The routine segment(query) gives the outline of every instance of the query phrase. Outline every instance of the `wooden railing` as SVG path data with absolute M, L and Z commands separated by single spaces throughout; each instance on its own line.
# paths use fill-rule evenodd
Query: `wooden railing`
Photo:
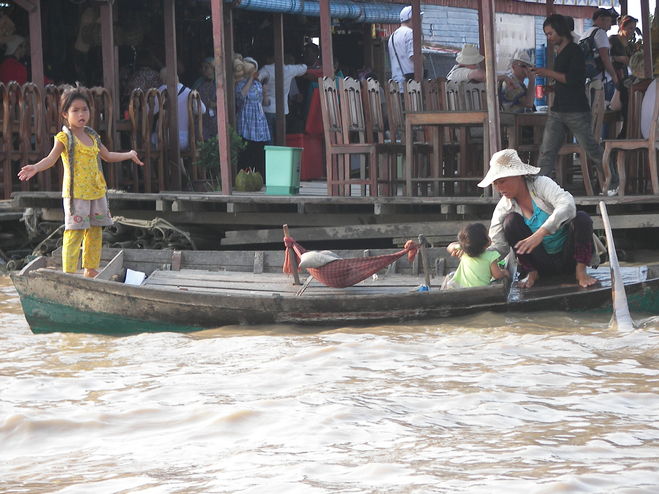
M 118 119 L 115 113 L 111 93 L 104 87 L 94 87 L 87 90 L 91 115 L 89 125 L 100 134 L 103 143 L 110 151 L 124 151 L 135 148 L 146 166 L 139 168 L 130 162 L 105 164 L 105 175 L 109 188 L 134 192 L 155 192 L 174 189 L 173 183 L 174 173 L 170 169 L 177 160 L 168 155 L 169 130 L 169 115 L 167 109 L 167 94 L 155 88 L 144 91 L 136 88 L 131 95 L 128 119 Z M 0 83 L 0 199 L 9 199 L 12 192 L 21 190 L 38 191 L 61 191 L 63 172 L 61 161 L 53 167 L 27 182 L 20 182 L 16 176 L 21 166 L 37 162 L 48 154 L 52 148 L 54 136 L 61 130 L 63 122 L 59 111 L 60 97 L 63 87 L 48 85 L 41 89 L 33 83 L 19 84 L 12 82 L 6 84 Z M 192 171 L 192 162 L 196 159 L 197 149 L 196 145 L 182 157 L 189 176 L 196 176 Z M 190 99 L 193 106 L 198 99 L 198 93 L 193 91 Z M 196 125 L 201 119 L 194 119 Z M 200 135 L 196 132 L 190 137 Z

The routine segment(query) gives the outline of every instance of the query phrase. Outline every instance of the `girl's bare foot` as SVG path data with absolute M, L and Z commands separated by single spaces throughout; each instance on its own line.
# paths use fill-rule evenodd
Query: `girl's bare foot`
M 519 287 L 522 288 L 531 288 L 536 282 L 539 278 L 539 274 L 538 271 L 532 271 L 528 273 L 526 277 L 519 282 Z
M 84 271 L 84 277 L 90 278 L 94 278 L 98 275 L 98 271 L 94 270 L 96 269 L 89 268 L 85 268 Z
M 577 263 L 576 268 L 576 278 L 578 285 L 585 288 L 595 284 L 598 280 L 588 275 L 586 271 L 586 265 L 582 263 Z

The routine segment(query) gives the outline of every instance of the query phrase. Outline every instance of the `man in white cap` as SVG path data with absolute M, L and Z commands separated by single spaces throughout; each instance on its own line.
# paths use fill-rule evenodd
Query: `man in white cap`
M 583 288 L 595 284 L 597 280 L 586 273 L 586 266 L 599 264 L 598 254 L 594 252 L 592 220 L 588 214 L 582 211 L 577 212 L 573 196 L 548 177 L 537 175 L 541 169 L 522 162 L 515 149 L 505 149 L 492 155 L 488 172 L 478 186 L 483 188 L 492 185 L 502 196 L 494 211 L 489 230 L 492 247 L 505 256 L 511 246 L 516 254 L 521 269 L 526 275 L 519 284 L 522 288 L 531 288 L 540 277 L 574 272 L 578 284 Z
M 410 80 L 414 78 L 414 58 L 413 41 L 412 18 L 412 6 L 406 6 L 400 12 L 400 26 L 391 36 L 388 42 L 388 49 L 392 74 L 392 79 L 398 82 L 402 93 L 405 81 Z
M 526 50 L 518 50 L 514 55 L 511 62 L 510 69 L 503 77 L 499 90 L 499 101 L 504 111 L 520 113 L 531 110 L 534 106 L 535 88 L 535 73 L 531 71 L 531 62 L 529 54 Z M 528 79 L 528 87 L 524 82 Z
M 450 70 L 446 77 L 448 81 L 464 82 L 485 82 L 485 70 L 480 66 L 485 57 L 479 53 L 477 46 L 472 44 L 465 44 L 460 52 L 457 54 L 456 59 L 457 64 Z

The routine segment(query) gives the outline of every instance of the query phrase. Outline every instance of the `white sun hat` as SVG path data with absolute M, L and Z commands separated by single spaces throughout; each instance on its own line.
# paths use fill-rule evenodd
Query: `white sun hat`
M 477 46 L 473 44 L 465 44 L 462 49 L 458 54 L 456 58 L 457 63 L 463 65 L 472 65 L 477 64 L 484 60 L 485 57 L 479 53 Z
M 534 175 L 540 173 L 540 168 L 532 166 L 522 161 L 518 155 L 517 151 L 513 149 L 504 149 L 493 154 L 488 172 L 482 181 L 477 186 L 485 188 L 490 185 L 495 181 L 501 178 L 517 176 Z
M 518 61 L 524 63 L 528 65 L 532 65 L 531 59 L 529 54 L 527 50 L 518 49 L 513 56 L 513 61 Z

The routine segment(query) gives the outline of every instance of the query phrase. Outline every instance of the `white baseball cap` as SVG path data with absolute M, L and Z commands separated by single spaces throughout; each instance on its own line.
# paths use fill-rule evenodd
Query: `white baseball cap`
M 410 6 L 405 6 L 400 12 L 400 22 L 405 22 L 409 21 L 412 17 L 412 7 Z M 423 15 L 424 11 L 420 11 L 420 15 Z

